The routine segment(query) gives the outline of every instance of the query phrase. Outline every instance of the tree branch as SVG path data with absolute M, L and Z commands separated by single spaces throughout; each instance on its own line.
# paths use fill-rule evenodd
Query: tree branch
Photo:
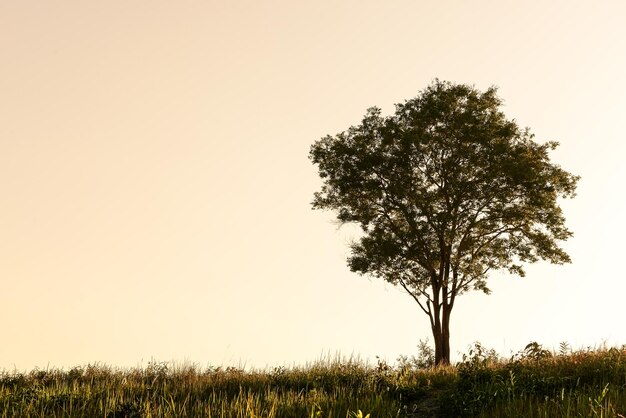
M 430 303 L 429 305 L 430 300 L 427 300 L 427 302 L 428 310 L 426 310 L 422 304 L 419 300 L 419 299 L 414 293 L 410 291 L 402 279 L 401 278 L 397 280 L 399 281 L 399 282 L 406 292 L 410 294 L 424 312 L 430 317 L 431 316 Z

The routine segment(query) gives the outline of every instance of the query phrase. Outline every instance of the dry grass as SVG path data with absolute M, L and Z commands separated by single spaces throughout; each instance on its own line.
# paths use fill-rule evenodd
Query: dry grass
M 494 417 L 616 417 L 626 415 L 626 348 L 617 348 L 551 353 L 532 343 L 524 351 L 508 360 L 498 359 L 494 352 L 476 345 L 458 365 L 439 368 L 419 368 L 405 361 L 393 368 L 383 362 L 370 366 L 354 360 L 326 360 L 301 367 L 246 371 L 236 368 L 173 367 L 164 363 L 152 363 L 145 369 L 120 370 L 101 365 L 90 365 L 69 370 L 35 370 L 27 374 L 0 372 L 0 417 L 243 417 L 358 417 L 394 417 L 471 416 Z

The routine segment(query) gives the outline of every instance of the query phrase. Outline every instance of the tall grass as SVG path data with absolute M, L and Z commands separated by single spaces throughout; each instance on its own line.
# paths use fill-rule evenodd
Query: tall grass
M 479 344 L 457 367 L 458 377 L 452 389 L 446 393 L 442 406 L 443 415 L 455 416 L 510 417 L 618 417 L 626 415 L 626 349 L 606 348 L 573 352 L 551 353 L 536 343 L 531 343 L 522 351 L 508 361 L 496 360 L 492 353 L 486 353 Z
M 406 397 L 427 383 L 425 378 L 421 384 L 416 376 L 400 375 L 382 363 L 374 368 L 355 361 L 326 361 L 299 368 L 276 368 L 270 371 L 245 371 L 235 368 L 210 368 L 206 370 L 190 367 L 170 369 L 165 363 L 152 363 L 145 369 L 122 371 L 103 366 L 77 367 L 66 372 L 59 370 L 35 370 L 27 374 L 7 373 L 0 374 L 0 417 L 182 417 L 352 417 L 363 411 L 371 417 L 402 417 L 402 396 Z
M 495 353 L 476 344 L 458 365 L 438 368 L 424 368 L 423 362 L 402 360 L 394 368 L 383 362 L 371 366 L 355 360 L 327 360 L 300 367 L 287 368 L 279 367 L 264 371 L 214 367 L 203 369 L 191 366 L 175 367 L 165 363 L 151 363 L 145 368 L 123 370 L 101 365 L 90 365 L 69 370 L 34 370 L 28 373 L 0 372 L 0 417 L 235 417 L 336 417 L 341 418 L 364 417 L 456 417 L 469 416 L 492 417 L 622 417 L 626 415 L 626 350 L 618 348 L 550 353 L 537 344 L 529 344 L 525 350 L 508 360 L 499 359 Z

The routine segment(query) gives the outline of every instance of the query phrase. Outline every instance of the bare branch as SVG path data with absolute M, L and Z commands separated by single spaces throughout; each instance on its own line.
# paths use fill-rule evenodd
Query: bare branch
M 402 279 L 398 279 L 399 282 L 406 292 L 410 294 L 420 307 L 427 315 L 431 316 L 431 314 L 429 300 L 427 302 L 428 310 L 426 310 L 422 304 L 419 299 L 414 293 L 410 291 Z

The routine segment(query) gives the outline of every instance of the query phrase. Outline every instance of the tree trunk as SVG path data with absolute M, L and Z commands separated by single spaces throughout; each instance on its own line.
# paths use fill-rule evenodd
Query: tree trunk
M 443 349 L 442 335 L 441 328 L 439 327 L 432 327 L 433 336 L 435 348 L 435 365 L 439 365 L 442 358 L 442 347 Z
M 446 365 L 450 364 L 450 341 L 449 323 L 450 319 L 451 307 L 447 304 L 443 306 L 442 327 L 442 339 L 443 343 L 442 352 L 442 364 Z
M 449 336 L 450 338 L 449 325 L 451 307 L 443 305 L 441 321 L 436 321 L 435 325 L 432 329 L 435 346 L 435 365 L 450 365 L 450 349 Z

